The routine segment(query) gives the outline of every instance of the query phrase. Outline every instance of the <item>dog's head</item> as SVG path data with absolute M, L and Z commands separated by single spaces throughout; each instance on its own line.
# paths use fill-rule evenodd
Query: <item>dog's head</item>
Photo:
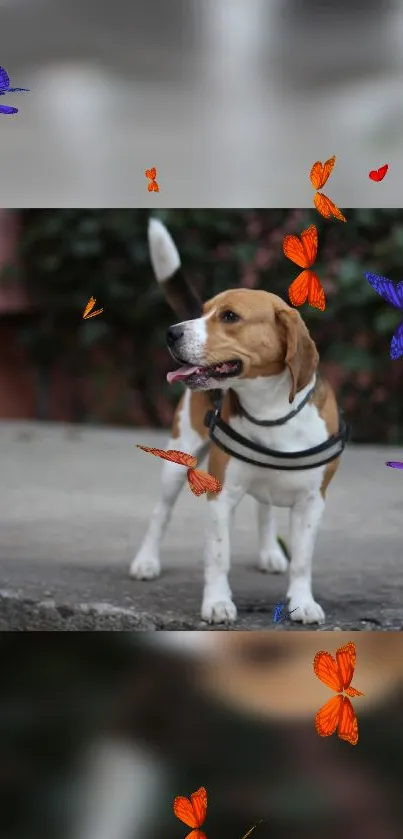
M 234 387 L 236 381 L 279 374 L 287 367 L 291 376 L 289 403 L 294 400 L 295 394 L 308 384 L 315 372 L 319 358 L 315 345 L 299 313 L 274 294 L 259 290 L 237 289 L 221 293 L 204 304 L 202 317 L 172 325 L 167 331 L 167 343 L 173 358 L 184 366 L 168 375 L 168 382 L 182 380 L 190 389 L 203 390 Z

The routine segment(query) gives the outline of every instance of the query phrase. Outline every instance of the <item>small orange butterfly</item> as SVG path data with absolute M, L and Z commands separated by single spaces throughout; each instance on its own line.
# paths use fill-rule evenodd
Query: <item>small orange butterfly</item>
M 95 305 L 96 301 L 96 299 L 92 297 L 91 297 L 86 306 L 83 315 L 83 319 L 88 319 L 102 313 L 103 312 L 103 308 L 100 309 L 93 312 L 91 312 L 91 311 Z
M 190 799 L 182 796 L 179 796 L 174 799 L 173 806 L 174 814 L 187 826 L 192 828 L 191 832 L 187 834 L 186 839 L 206 839 L 204 832 L 200 830 L 205 820 L 207 809 L 207 793 L 205 787 L 200 787 L 197 791 L 191 794 Z
M 325 293 L 317 275 L 311 269 L 315 262 L 318 244 L 318 235 L 316 226 L 312 225 L 306 230 L 302 231 L 300 238 L 294 235 L 285 235 L 283 242 L 283 251 L 287 257 L 304 270 L 299 274 L 290 286 L 288 292 L 291 303 L 295 306 L 302 306 L 308 298 L 309 305 L 322 311 L 326 309 Z
M 150 192 L 154 191 L 159 193 L 159 186 L 156 181 L 157 171 L 155 167 L 145 170 L 145 176 L 151 181 L 148 185 L 148 191 Z
M 319 161 L 316 161 L 311 168 L 310 177 L 311 182 L 315 190 L 320 190 L 326 183 L 332 172 L 337 156 L 333 156 L 323 164 Z M 314 197 L 314 203 L 316 208 L 323 217 L 330 218 L 333 216 L 343 222 L 346 222 L 347 220 L 336 205 L 326 196 L 322 193 L 317 191 Z
M 187 473 L 188 485 L 192 492 L 197 496 L 207 492 L 216 494 L 222 491 L 222 484 L 214 477 L 205 471 L 194 469 L 197 465 L 197 458 L 189 454 L 176 450 L 164 450 L 143 446 L 137 444 L 137 447 L 148 453 L 152 454 L 166 460 L 188 467 Z
M 318 652 L 314 657 L 313 668 L 316 675 L 325 685 L 336 691 L 339 695 L 332 698 L 317 712 L 315 719 L 316 732 L 323 737 L 332 735 L 336 729 L 339 737 L 352 745 L 356 745 L 358 741 L 358 721 L 352 705 L 348 697 L 362 696 L 365 694 L 350 686 L 354 674 L 356 659 L 356 649 L 353 642 L 349 642 L 336 651 L 336 660 L 330 653 L 323 651 Z

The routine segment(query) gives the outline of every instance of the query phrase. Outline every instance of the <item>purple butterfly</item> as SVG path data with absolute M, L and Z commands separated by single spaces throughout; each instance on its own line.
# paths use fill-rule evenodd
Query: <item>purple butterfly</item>
M 403 470 L 403 462 L 397 461 L 388 461 L 390 462 L 386 462 L 386 465 L 390 467 L 399 469 Z
M 9 114 L 17 113 L 18 111 L 18 109 L 14 107 L 0 105 L 0 113 Z
M 285 605 L 285 601 L 281 601 L 277 604 L 276 604 L 273 616 L 273 622 L 276 623 L 280 623 L 285 620 L 286 620 L 288 616 L 286 614 L 282 615 L 281 613 L 283 612 Z M 293 611 L 296 611 L 298 607 L 295 607 L 297 608 L 289 612 L 289 616 Z
M 378 294 L 385 300 L 397 308 L 403 311 L 403 280 L 395 285 L 392 281 L 387 278 L 371 273 L 365 273 L 365 277 Z M 393 335 L 390 346 L 390 356 L 393 361 L 403 356 L 403 321 Z
M 0 96 L 12 92 L 28 92 L 30 89 L 18 88 L 10 88 L 10 80 L 7 73 L 4 68 L 0 66 Z M 19 109 L 11 106 L 0 105 L 0 113 L 9 114 L 17 113 Z

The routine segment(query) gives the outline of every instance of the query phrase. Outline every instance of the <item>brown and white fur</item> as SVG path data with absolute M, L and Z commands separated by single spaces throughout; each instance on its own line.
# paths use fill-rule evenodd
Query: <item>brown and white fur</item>
M 291 518 L 289 583 L 287 593 L 292 620 L 307 624 L 324 622 L 324 612 L 312 595 L 312 558 L 318 529 L 324 509 L 326 489 L 338 466 L 339 459 L 318 468 L 289 472 L 252 466 L 228 455 L 209 441 L 203 418 L 211 405 L 209 391 L 218 387 L 225 390 L 222 417 L 241 435 L 268 448 L 289 452 L 305 449 L 321 444 L 338 430 L 338 413 L 336 399 L 330 386 L 317 372 L 319 357 L 314 343 L 299 313 L 276 295 L 260 290 L 234 289 L 219 294 L 204 304 L 200 316 L 177 324 L 167 332 L 173 356 L 186 364 L 207 367 L 223 362 L 238 361 L 242 363 L 240 375 L 218 380 L 207 371 L 188 377 L 186 389 L 175 414 L 171 438 L 166 446 L 202 457 L 209 447 L 208 470 L 223 483 L 222 493 L 208 497 L 208 515 L 204 555 L 205 579 L 201 616 L 210 623 L 235 622 L 237 613 L 229 584 L 231 515 L 246 493 L 258 501 L 260 552 L 258 566 L 261 571 L 279 573 L 287 571 L 288 563 L 278 544 L 273 506 L 290 508 Z M 162 472 L 162 496 L 155 509 L 142 545 L 131 565 L 130 574 L 137 579 L 152 579 L 160 574 L 160 544 L 177 497 L 186 479 L 186 469 L 165 461 Z M 157 279 L 174 309 L 183 315 L 184 280 L 181 275 L 179 254 L 169 233 L 162 223 L 153 219 L 148 227 L 151 259 Z M 276 420 L 297 407 L 313 386 L 314 392 L 302 411 L 281 426 L 259 427 L 237 413 L 238 403 L 257 420 Z M 240 318 L 229 322 L 226 312 L 233 312 Z M 196 300 L 189 297 L 189 311 Z M 175 275 L 180 276 L 180 284 L 175 285 Z

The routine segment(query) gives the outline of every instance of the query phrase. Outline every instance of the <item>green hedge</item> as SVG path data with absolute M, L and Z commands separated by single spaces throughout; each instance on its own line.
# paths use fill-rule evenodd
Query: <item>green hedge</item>
M 287 288 L 299 270 L 283 255 L 282 242 L 285 232 L 298 232 L 315 222 L 320 237 L 316 269 L 326 290 L 327 308 L 323 314 L 306 305 L 300 309 L 318 345 L 325 370 L 333 382 L 353 428 L 353 440 L 365 442 L 403 442 L 403 361 L 390 361 L 389 342 L 402 314 L 381 300 L 364 279 L 363 270 L 372 270 L 396 280 L 403 279 L 403 211 L 398 209 L 370 210 L 346 210 L 347 224 L 323 219 L 313 210 L 163 210 L 155 214 L 168 225 L 178 245 L 188 275 L 206 299 L 221 290 L 242 285 L 265 288 L 287 298 Z M 22 223 L 21 249 L 29 288 L 39 313 L 22 335 L 36 364 L 44 366 L 63 360 L 74 370 L 91 370 L 95 374 L 93 347 L 102 347 L 109 360 L 109 367 L 125 371 L 143 401 L 145 416 L 152 425 L 165 425 L 181 389 L 168 388 L 164 377 L 171 364 L 165 348 L 165 329 L 174 319 L 159 291 L 149 263 L 146 232 L 149 212 L 145 210 L 32 210 L 19 212 Z M 80 316 L 90 295 L 105 309 L 103 316 L 84 322 Z

